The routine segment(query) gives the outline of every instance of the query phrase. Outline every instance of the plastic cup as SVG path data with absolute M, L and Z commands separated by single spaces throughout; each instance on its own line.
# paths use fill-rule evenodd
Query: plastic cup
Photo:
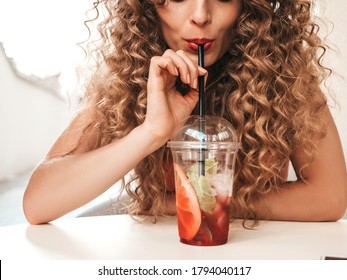
M 209 116 L 191 116 L 175 137 L 168 142 L 168 147 L 170 147 L 173 157 L 175 179 L 176 199 L 178 226 L 180 241 L 186 244 L 202 246 L 211 246 L 224 244 L 228 241 L 228 237 L 230 218 L 230 203 L 232 194 L 233 182 L 233 176 L 236 156 L 239 146 L 235 131 L 231 124 L 222 118 Z M 204 131 L 200 131 L 203 126 Z

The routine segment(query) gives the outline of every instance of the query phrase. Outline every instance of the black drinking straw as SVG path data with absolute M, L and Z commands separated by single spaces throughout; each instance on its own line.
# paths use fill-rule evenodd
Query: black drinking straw
M 199 114 L 201 118 L 204 118 L 205 116 L 205 105 L 204 86 L 204 76 L 200 76 L 198 77 L 199 91 Z M 198 64 L 200 67 L 204 67 L 204 46 L 203 44 L 199 44 L 198 47 Z
M 199 94 L 199 128 L 201 135 L 205 136 L 205 104 L 204 83 L 204 76 L 199 76 L 198 78 Z M 199 154 L 199 168 L 198 172 L 199 176 L 204 175 L 205 175 L 205 160 L 204 149 L 200 149 Z M 204 67 L 204 44 L 198 44 L 198 65 L 202 67 Z M 205 138 L 203 138 L 202 141 L 205 141 Z

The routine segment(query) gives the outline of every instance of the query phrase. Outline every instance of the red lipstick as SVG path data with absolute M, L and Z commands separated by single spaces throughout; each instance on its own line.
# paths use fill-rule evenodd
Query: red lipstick
M 197 52 L 198 50 L 198 45 L 204 45 L 204 51 L 206 51 L 211 48 L 212 44 L 213 46 L 213 41 L 212 39 L 200 38 L 196 38 L 192 39 L 187 39 L 187 46 L 192 50 Z

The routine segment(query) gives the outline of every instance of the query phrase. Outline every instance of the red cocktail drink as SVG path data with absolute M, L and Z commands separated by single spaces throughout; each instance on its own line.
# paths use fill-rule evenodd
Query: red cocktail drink
M 206 118 L 205 129 L 206 127 L 206 134 L 202 136 L 197 126 L 198 116 L 192 116 L 182 130 L 168 145 L 171 149 L 173 156 L 175 177 L 176 199 L 177 213 L 179 234 L 181 242 L 192 245 L 205 246 L 209 246 L 225 244 L 228 238 L 230 215 L 230 204 L 232 193 L 234 165 L 239 144 L 235 140 L 235 135 L 230 124 L 223 119 L 212 117 Z M 205 137 L 203 142 L 199 137 Z

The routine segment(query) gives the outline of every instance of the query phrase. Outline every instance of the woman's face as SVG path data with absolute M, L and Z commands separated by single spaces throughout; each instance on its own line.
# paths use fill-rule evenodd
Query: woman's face
M 163 36 L 169 47 L 175 51 L 180 50 L 184 50 L 192 60 L 197 63 L 198 59 L 197 52 L 199 43 L 204 44 L 205 56 L 204 60 L 205 66 L 209 66 L 216 62 L 228 49 L 233 39 L 233 25 L 240 13 L 241 9 L 241 0 L 170 0 L 164 6 L 156 5 L 156 10 L 159 17 L 160 25 Z

